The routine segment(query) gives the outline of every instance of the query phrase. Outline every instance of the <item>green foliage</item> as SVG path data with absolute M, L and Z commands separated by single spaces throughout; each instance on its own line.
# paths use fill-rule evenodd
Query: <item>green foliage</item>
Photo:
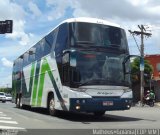
M 0 92 L 11 93 L 12 91 L 12 89 L 10 88 L 0 88 Z
M 139 58 L 135 58 L 133 62 L 131 64 L 131 74 L 132 82 L 134 83 L 135 82 L 139 82 L 140 80 L 140 59 Z M 153 73 L 153 69 L 152 65 L 148 62 L 150 61 L 144 60 L 144 79 L 145 83 L 148 83 L 150 81 L 151 75 Z

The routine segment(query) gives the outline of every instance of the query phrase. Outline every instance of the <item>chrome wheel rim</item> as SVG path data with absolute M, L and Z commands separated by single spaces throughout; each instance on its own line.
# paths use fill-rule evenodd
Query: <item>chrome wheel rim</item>
M 22 98 L 19 102 L 20 102 L 19 105 L 20 103 L 20 107 L 22 107 Z
M 17 106 L 19 103 L 19 98 L 17 98 Z
M 51 98 L 49 107 L 51 111 L 53 111 L 55 106 L 55 103 L 53 98 L 52 100 Z

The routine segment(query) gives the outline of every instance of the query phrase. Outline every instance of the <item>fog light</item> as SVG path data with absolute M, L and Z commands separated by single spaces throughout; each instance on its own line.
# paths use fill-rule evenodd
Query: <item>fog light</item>
M 127 105 L 128 110 L 131 106 L 129 105 Z
M 79 110 L 80 108 L 81 107 L 77 105 L 76 108 L 76 110 Z

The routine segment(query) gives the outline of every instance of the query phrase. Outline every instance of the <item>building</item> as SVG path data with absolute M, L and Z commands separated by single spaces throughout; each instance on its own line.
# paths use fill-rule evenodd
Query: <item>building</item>
M 147 55 L 145 56 L 145 60 L 148 60 L 149 62 L 153 67 L 153 75 L 152 79 L 155 80 L 160 80 L 160 55 L 156 54 L 158 55 Z
M 156 96 L 156 100 L 159 101 L 160 101 L 160 54 L 156 54 L 152 55 L 147 55 L 144 57 L 146 61 L 147 59 L 149 62 L 153 67 L 153 74 L 151 79 L 151 83 L 152 87 L 154 90 Z

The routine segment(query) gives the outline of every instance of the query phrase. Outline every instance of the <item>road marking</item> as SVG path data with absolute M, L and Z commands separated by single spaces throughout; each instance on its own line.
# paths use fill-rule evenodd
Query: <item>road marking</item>
M 2 116 L 8 116 L 5 114 L 0 114 L 0 118 Z
M 0 119 L 12 120 L 11 119 L 13 118 L 9 117 L 0 117 Z
M 9 117 L 5 117 L 8 116 L 2 112 L 0 112 L 0 123 L 11 124 L 18 124 L 18 122 L 16 121 L 9 121 L 13 118 Z M 25 130 L 25 128 L 20 127 L 6 126 L 1 126 L 0 124 L 0 129 L 3 129 L 1 130 L 6 129 L 14 129 L 21 130 Z
M 0 120 L 0 123 L 4 123 L 11 124 L 18 124 L 18 122 L 14 121 L 10 121 Z
M 26 128 L 18 127 L 6 126 L 0 126 L 0 129 L 20 129 L 24 130 Z

